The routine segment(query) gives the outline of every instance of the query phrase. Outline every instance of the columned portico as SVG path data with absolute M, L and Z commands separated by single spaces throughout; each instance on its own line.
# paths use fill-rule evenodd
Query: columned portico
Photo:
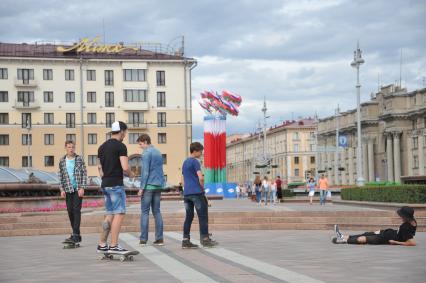
M 368 180 L 371 182 L 375 181 L 375 177 L 374 158 L 374 139 L 368 139 L 368 178 L 369 176 Z
M 418 151 L 419 169 L 419 175 L 425 175 L 425 162 L 424 153 L 425 137 L 425 133 L 421 132 L 418 138 Z
M 388 181 L 393 182 L 394 180 L 393 160 L 393 151 L 392 134 L 390 133 L 389 132 L 386 136 L 386 147 L 387 165 L 387 173 Z
M 400 132 L 394 132 L 393 134 L 393 138 L 394 148 L 393 146 L 394 152 L 394 176 L 395 182 L 400 182 L 401 172 L 401 161 L 400 154 L 401 150 L 400 145 Z

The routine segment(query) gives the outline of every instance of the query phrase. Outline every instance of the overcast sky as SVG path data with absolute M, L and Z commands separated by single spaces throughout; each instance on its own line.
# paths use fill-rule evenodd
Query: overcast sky
M 399 80 L 401 48 L 403 53 L 402 84 L 411 90 L 424 87 L 426 78 L 426 1 L 392 0 L 371 1 L 331 0 L 316 1 L 302 0 L 231 0 L 162 1 L 158 0 L 108 1 L 75 0 L 71 1 L 31 1 L 1 0 L 0 5 L 0 42 L 32 42 L 40 40 L 51 41 L 55 40 L 66 41 L 103 34 L 102 22 L 104 18 L 106 42 L 158 42 L 166 44 L 178 35 L 185 35 L 185 56 L 197 58 L 199 64 L 193 73 L 194 138 L 202 138 L 202 111 L 197 102 L 200 91 L 227 89 L 242 95 L 244 100 L 238 117 L 229 117 L 228 122 L 228 133 L 253 131 L 261 114 L 262 100 L 266 97 L 271 117 L 269 124 L 301 116 L 312 116 L 317 112 L 320 117 L 331 115 L 338 103 L 343 111 L 355 107 L 355 70 L 349 67 L 358 39 L 366 62 L 361 68 L 362 100 L 369 100 L 370 93 L 378 89 L 378 76 L 383 86 Z

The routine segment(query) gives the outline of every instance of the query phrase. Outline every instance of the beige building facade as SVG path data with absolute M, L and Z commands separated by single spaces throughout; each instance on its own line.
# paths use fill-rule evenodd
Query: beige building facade
M 114 52 L 113 48 L 86 52 L 58 52 L 58 45 L 12 44 L 0 43 L 0 166 L 8 166 L 15 168 L 31 166 L 40 170 L 57 171 L 59 159 L 64 153 L 64 141 L 71 139 L 76 141 L 78 153 L 84 155 L 89 176 L 97 176 L 97 149 L 109 136 L 111 123 L 119 120 L 127 123 L 129 130 L 125 140 L 132 168 L 137 173 L 140 169 L 139 157 L 141 152 L 136 143 L 137 138 L 142 132 L 151 135 L 153 145 L 163 153 L 165 174 L 169 184 L 178 184 L 180 177 L 180 169 L 182 162 L 187 155 L 192 136 L 191 103 L 191 69 L 196 66 L 196 61 L 179 55 L 157 53 L 135 48 L 121 48 L 126 50 Z
M 367 182 L 380 181 L 401 182 L 401 177 L 408 176 L 425 176 L 426 156 L 426 89 L 421 89 L 410 92 L 397 86 L 389 85 L 384 87 L 377 93 L 372 95 L 371 100 L 361 104 L 362 161 L 363 177 Z M 331 117 L 319 120 L 318 128 L 319 170 L 323 170 L 329 177 L 330 183 L 340 185 L 352 185 L 356 183 L 357 176 L 356 169 L 356 149 L 357 145 L 356 130 L 356 110 L 350 110 Z M 347 147 L 339 147 L 335 155 L 336 135 L 336 128 L 339 124 L 339 135 L 347 137 Z M 337 167 L 344 170 L 336 170 Z
M 286 121 L 281 125 L 270 128 L 266 133 L 266 151 L 272 160 L 271 165 L 277 165 L 277 168 L 271 168 L 268 176 L 271 178 L 281 177 L 285 183 L 302 182 L 309 176 L 315 174 L 315 138 L 316 124 L 314 119 L 309 118 L 296 121 Z M 258 160 L 263 154 L 263 134 L 256 133 L 234 139 L 227 143 L 226 151 L 227 159 L 227 178 L 228 182 L 233 182 L 242 183 L 254 180 L 255 172 L 260 172 L 255 166 Z

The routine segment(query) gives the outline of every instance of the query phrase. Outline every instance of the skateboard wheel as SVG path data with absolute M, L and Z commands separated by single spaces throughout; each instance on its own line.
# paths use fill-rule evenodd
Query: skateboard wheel
M 132 261 L 134 260 L 133 256 L 129 256 L 129 260 Z
M 124 262 L 126 258 L 125 256 L 120 256 L 120 258 L 119 258 L 121 262 Z
M 108 259 L 113 260 L 113 255 L 108 255 Z

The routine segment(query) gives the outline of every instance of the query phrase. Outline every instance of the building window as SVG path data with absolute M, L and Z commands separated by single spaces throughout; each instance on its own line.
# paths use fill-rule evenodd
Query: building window
M 7 156 L 0 156 L 0 166 L 9 167 L 9 157 Z
M 21 114 L 22 122 L 22 128 L 31 128 L 32 124 L 31 113 L 23 113 Z
M 66 134 L 66 139 L 67 141 L 71 141 L 76 142 L 76 134 Z
M 315 139 L 315 132 L 310 132 L 310 139 Z
M 69 103 L 74 103 L 75 101 L 75 92 L 66 92 L 66 102 Z
M 4 134 L 0 135 L 0 145 L 9 145 L 9 135 L 7 134 Z
M 313 156 L 310 157 L 310 162 L 311 164 L 315 163 L 315 157 Z
M 97 164 L 97 155 L 88 155 L 88 165 L 91 166 L 96 166 Z
M 167 163 L 167 154 L 162 154 L 163 162 L 164 165 L 168 164 Z
M 299 152 L 299 144 L 294 144 L 293 146 L 294 152 Z
M 87 113 L 87 124 L 96 124 L 97 122 L 97 118 L 96 113 Z
M 132 126 L 137 127 L 144 123 L 144 117 L 143 112 L 129 112 L 128 117 L 129 119 L 128 123 L 134 125 Z
M 299 164 L 299 157 L 294 157 L 294 164 Z
M 129 136 L 129 144 L 137 144 L 137 140 L 140 135 L 140 133 L 130 133 Z
M 53 70 L 51 69 L 43 69 L 43 80 L 53 80 Z
M 34 102 L 35 100 L 34 96 L 34 92 L 32 91 L 18 91 L 18 102 L 22 102 L 23 104 L 23 106 L 29 106 L 30 104 L 30 102 Z
M 125 102 L 146 102 L 146 90 L 132 89 L 125 89 L 124 92 L 124 98 Z
M 75 113 L 66 113 L 66 128 L 75 128 Z
M 293 135 L 293 140 L 299 140 L 300 139 L 299 132 L 294 132 Z
M 21 138 L 22 142 L 22 145 L 32 145 L 32 134 L 22 134 Z
M 110 86 L 114 85 L 114 77 L 113 70 L 105 70 L 105 85 Z
M 22 156 L 22 167 L 32 167 L 32 156 L 29 156 L 29 160 L 28 161 L 28 156 Z
M 157 86 L 165 86 L 165 71 L 158 71 L 157 70 L 156 75 Z
M 145 69 L 124 69 L 123 71 L 124 81 L 145 81 Z
M 158 112 L 157 115 L 157 126 L 160 127 L 166 127 L 166 113 L 164 112 Z
M 8 92 L 6 91 L 0 91 L 0 102 L 8 102 Z
M 413 137 L 412 140 L 413 149 L 418 149 L 418 137 Z
M 294 174 L 295 176 L 299 176 L 300 172 L 301 171 L 297 168 L 295 169 L 294 170 Z
M 53 145 L 54 143 L 54 134 L 44 134 L 44 144 L 47 145 Z
M 114 107 L 114 92 L 105 92 L 105 107 Z
M 419 168 L 419 159 L 417 155 L 414 155 L 413 158 L 413 163 L 414 167 L 412 168 L 417 169 Z
M 6 68 L 0 68 L 0 79 L 4 79 L 4 80 L 8 79 L 8 69 Z
M 87 70 L 86 77 L 87 81 L 96 81 L 96 70 Z
M 157 92 L 157 107 L 166 107 L 166 96 L 165 92 Z
M 167 142 L 167 138 L 166 133 L 158 133 L 158 144 L 166 144 Z
M 53 125 L 54 123 L 54 113 L 44 113 L 44 124 L 47 125 Z
M 87 102 L 90 103 L 95 103 L 96 101 L 96 92 L 87 92 Z
M 106 136 L 106 140 L 107 140 L 111 139 L 112 135 L 111 133 L 107 133 Z
M 45 167 L 50 167 L 54 166 L 54 156 L 44 156 L 44 163 Z
M 34 80 L 34 69 L 17 69 L 18 80 L 22 81 L 23 84 L 29 84 L 30 79 L 31 80 Z
M 9 124 L 9 114 L 7 113 L 0 113 L 0 124 L 6 125 Z
M 315 146 L 315 144 L 310 144 L 310 151 L 316 151 Z
M 70 69 L 66 69 L 65 72 L 65 80 L 69 81 L 73 81 L 75 79 L 74 76 L 74 70 Z
M 106 126 L 107 128 L 111 128 L 112 124 L 115 120 L 115 113 L 106 113 Z
M 88 144 L 97 144 L 97 134 L 88 134 Z
M 51 91 L 44 91 L 43 94 L 44 98 L 44 102 L 47 103 L 52 103 L 53 101 L 53 92 Z

